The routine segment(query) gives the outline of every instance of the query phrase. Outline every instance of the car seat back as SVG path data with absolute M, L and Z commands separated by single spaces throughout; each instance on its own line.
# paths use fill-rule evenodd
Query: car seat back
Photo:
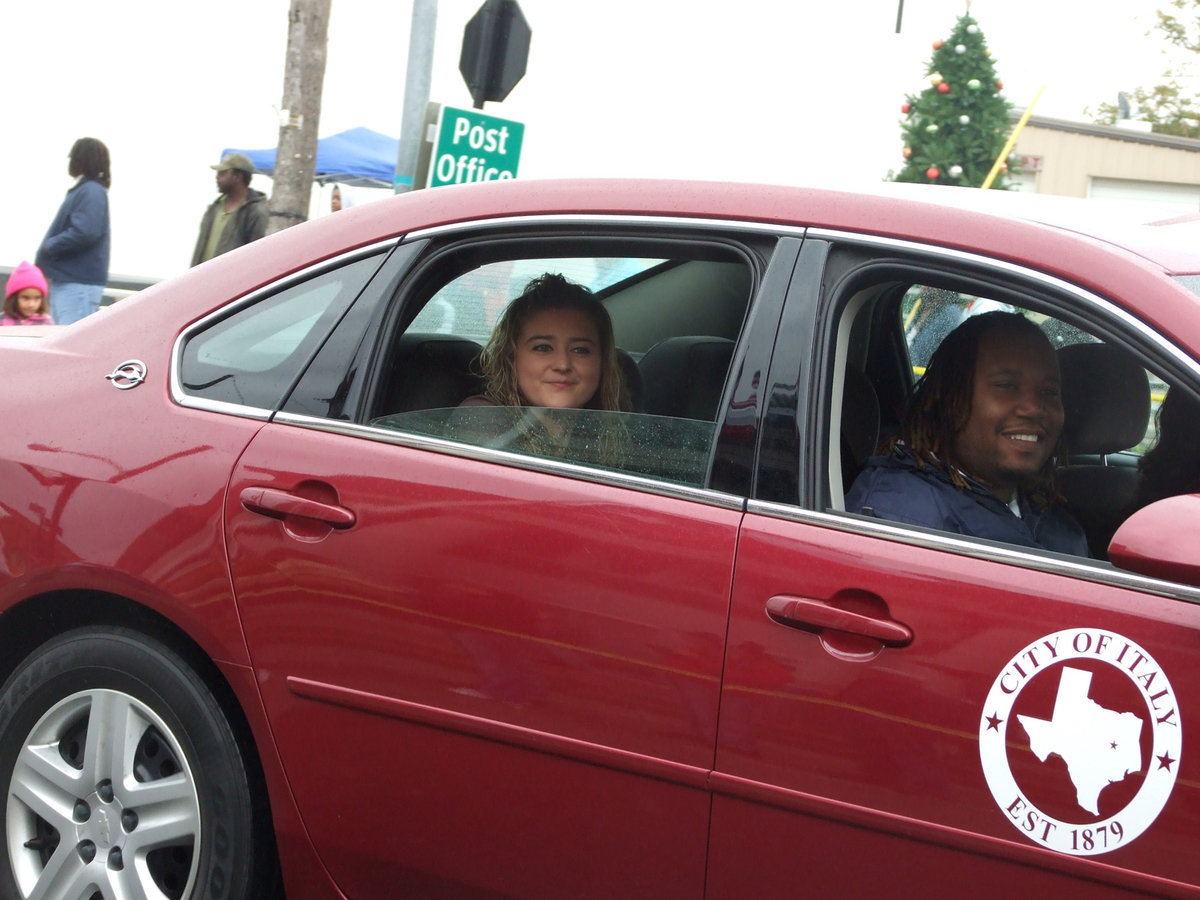
M 1068 456 L 1067 464 L 1058 471 L 1058 486 L 1068 506 L 1086 531 L 1092 556 L 1105 559 L 1109 542 L 1132 500 L 1137 486 L 1137 469 L 1129 465 L 1112 465 L 1106 456 L 1132 448 L 1144 439 L 1149 421 L 1151 401 L 1148 375 L 1136 357 L 1121 347 L 1102 343 L 1072 344 L 1058 350 L 1064 412 L 1064 440 Z

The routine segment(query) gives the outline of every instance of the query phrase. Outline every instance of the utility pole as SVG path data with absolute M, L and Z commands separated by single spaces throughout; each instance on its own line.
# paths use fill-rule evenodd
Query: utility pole
M 280 128 L 273 191 L 269 202 L 270 214 L 267 233 L 274 233 L 307 219 L 315 170 L 322 91 L 327 52 L 327 37 L 331 0 L 291 0 Z

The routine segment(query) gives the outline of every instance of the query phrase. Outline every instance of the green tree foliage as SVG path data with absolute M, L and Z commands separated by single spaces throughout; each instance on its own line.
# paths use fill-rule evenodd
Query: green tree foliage
M 918 95 L 908 94 L 901 109 L 905 117 L 901 120 L 905 161 L 902 169 L 890 177 L 897 181 L 980 187 L 1004 148 L 1011 126 L 1010 105 L 1001 94 L 1003 86 L 997 75 L 982 29 L 969 15 L 962 15 L 947 39 L 933 42 L 934 51 L 926 72 L 930 85 Z M 1007 188 L 1003 169 L 993 181 L 993 188 Z
M 1180 79 L 1185 77 L 1184 65 L 1172 64 L 1163 73 L 1165 83 L 1149 88 L 1140 87 L 1127 93 L 1133 119 L 1150 123 L 1154 133 L 1200 138 L 1200 99 L 1180 86 Z M 1200 0 L 1172 0 L 1170 6 L 1179 11 L 1178 15 L 1160 9 L 1157 13 L 1158 22 L 1155 27 L 1175 50 L 1175 55 L 1184 58 L 1200 53 Z M 1119 104 L 1101 103 L 1096 109 L 1087 111 L 1098 124 L 1114 124 L 1123 116 Z

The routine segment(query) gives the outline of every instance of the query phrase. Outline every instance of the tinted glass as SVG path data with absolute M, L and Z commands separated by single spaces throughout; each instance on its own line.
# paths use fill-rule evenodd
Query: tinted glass
M 639 475 L 686 485 L 703 486 L 716 424 L 697 420 L 580 409 L 513 407 L 471 407 L 425 410 L 387 416 L 373 421 L 371 425 L 403 432 L 473 444 L 478 446 Z
M 184 347 L 180 370 L 181 385 L 188 394 L 205 399 L 264 409 L 276 408 L 297 374 L 379 265 L 379 256 L 363 259 L 320 274 L 237 311 L 190 337 Z

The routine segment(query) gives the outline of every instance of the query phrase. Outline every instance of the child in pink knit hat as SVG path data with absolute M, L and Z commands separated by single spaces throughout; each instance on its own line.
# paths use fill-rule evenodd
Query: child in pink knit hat
M 24 260 L 13 271 L 8 280 L 5 292 L 4 315 L 0 322 L 0 326 L 54 324 L 49 313 L 48 290 L 47 282 L 40 268 Z

